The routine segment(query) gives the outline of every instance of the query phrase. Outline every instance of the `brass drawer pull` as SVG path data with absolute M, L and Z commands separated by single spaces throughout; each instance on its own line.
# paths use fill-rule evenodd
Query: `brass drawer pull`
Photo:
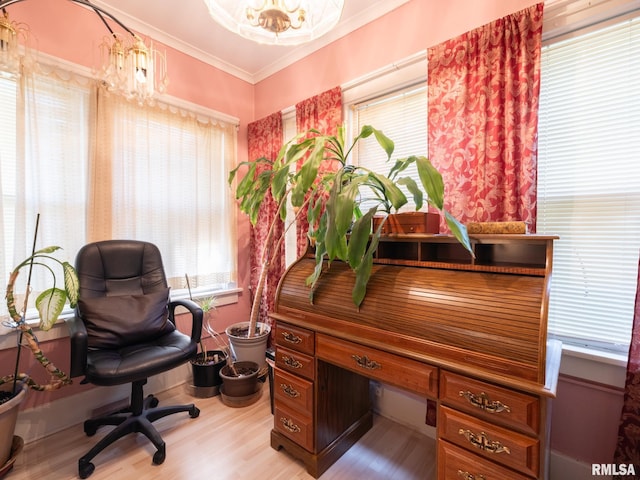
M 459 429 L 459 434 L 464 436 L 473 446 L 489 453 L 493 453 L 497 454 L 502 453 L 511 454 L 510 449 L 506 446 L 497 441 L 490 441 L 484 432 L 481 432 L 479 436 L 469 430 Z
M 292 344 L 298 344 L 302 342 L 302 338 L 290 332 L 284 331 L 282 334 L 284 341 L 285 341 Z
M 485 479 L 484 475 L 478 474 L 480 475 L 475 475 L 465 471 L 459 470 L 457 472 L 458 477 L 460 477 L 465 480 L 485 480 Z
M 295 369 L 299 369 L 303 367 L 303 364 L 294 358 L 284 355 L 283 355 L 282 359 L 285 364 L 290 367 Z
M 292 420 L 284 417 L 280 418 L 282 424 L 285 429 L 292 433 L 299 433 L 301 430 L 299 426 L 295 424 Z
M 510 413 L 511 411 L 509 406 L 499 401 L 491 401 L 486 393 L 482 391 L 478 396 L 469 391 L 464 391 L 460 390 L 459 396 L 463 397 L 472 405 L 489 413 L 497 413 L 506 412 Z
M 296 390 L 290 385 L 284 384 L 280 384 L 280 386 L 284 393 L 288 396 L 292 398 L 296 398 L 300 396 L 300 393 Z
M 381 364 L 373 360 L 370 360 L 366 355 L 362 357 L 354 354 L 351 356 L 359 367 L 369 370 L 374 370 L 382 368 Z

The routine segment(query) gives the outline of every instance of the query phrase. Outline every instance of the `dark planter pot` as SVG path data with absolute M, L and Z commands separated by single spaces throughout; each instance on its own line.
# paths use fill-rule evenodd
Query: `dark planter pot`
M 204 357 L 203 353 L 198 353 L 195 359 L 191 361 L 193 377 L 193 385 L 196 387 L 212 387 L 222 385 L 222 380 L 220 376 L 220 371 L 226 362 L 224 354 L 222 351 L 215 350 L 207 352 L 207 361 L 203 361 Z M 218 360 L 216 362 L 216 355 Z
M 226 365 L 221 369 L 220 374 L 223 380 L 223 388 L 224 394 L 228 397 L 247 397 L 256 393 L 258 389 L 258 380 L 259 366 L 256 362 L 242 361 L 240 362 L 234 362 L 235 369 L 239 375 L 234 377 L 230 366 Z

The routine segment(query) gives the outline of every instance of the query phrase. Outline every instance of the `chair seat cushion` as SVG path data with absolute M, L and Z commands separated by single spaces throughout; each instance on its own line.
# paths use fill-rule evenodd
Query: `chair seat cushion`
M 175 327 L 168 319 L 168 312 L 167 308 L 169 293 L 169 288 L 145 294 L 109 296 L 90 298 L 80 298 L 78 302 L 78 309 L 87 328 L 89 348 L 95 348 L 116 349 L 159 337 L 173 331 Z
M 197 350 L 197 344 L 188 336 L 175 330 L 169 333 L 152 340 L 118 349 L 100 350 L 92 350 L 88 351 L 86 378 L 91 383 L 104 386 L 118 385 L 144 379 L 175 367 L 187 361 L 195 355 Z

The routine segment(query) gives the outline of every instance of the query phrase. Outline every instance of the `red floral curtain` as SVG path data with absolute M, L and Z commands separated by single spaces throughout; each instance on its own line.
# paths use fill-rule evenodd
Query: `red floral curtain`
M 342 122 L 342 93 L 341 88 L 339 86 L 296 104 L 296 129 L 298 133 L 303 133 L 313 128 L 324 134 L 333 135 L 337 134 L 337 128 Z M 305 215 L 300 215 L 297 220 L 296 228 L 297 230 L 297 255 L 300 256 L 306 251 L 307 245 L 307 241 L 308 223 Z M 334 168 L 333 166 L 325 165 L 320 167 L 322 169 Z
M 250 161 L 264 157 L 274 161 L 283 144 L 283 133 L 282 114 L 278 112 L 248 125 L 248 154 Z M 252 294 L 256 291 L 258 280 L 263 263 L 266 245 L 265 241 L 270 227 L 277 214 L 277 204 L 270 195 L 263 201 L 256 225 L 250 228 L 250 286 Z M 279 252 L 275 254 L 267 275 L 260 306 L 258 321 L 271 324 L 268 314 L 274 307 L 275 296 L 278 283 L 285 269 L 285 262 L 284 247 L 282 243 Z M 283 222 L 277 219 L 275 238 L 279 238 L 284 230 Z
M 614 463 L 621 464 L 634 464 L 636 468 L 640 468 L 640 265 L 639 267 L 637 291 L 635 301 L 633 328 L 627 368 L 625 392 L 622 413 L 620 421 L 617 446 L 614 458 Z
M 447 208 L 464 223 L 471 221 L 527 221 L 530 231 L 535 231 L 536 212 L 537 162 L 537 125 L 540 79 L 540 57 L 543 5 L 540 3 L 471 31 L 429 49 L 428 54 L 428 99 L 429 157 L 443 175 L 447 191 Z

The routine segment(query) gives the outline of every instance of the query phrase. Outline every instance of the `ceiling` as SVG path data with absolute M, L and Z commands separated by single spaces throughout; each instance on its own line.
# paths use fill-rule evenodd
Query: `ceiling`
M 176 49 L 251 83 L 256 83 L 313 52 L 396 8 L 410 0 L 345 0 L 345 7 L 340 21 L 335 29 L 322 37 L 307 44 L 296 46 L 280 46 L 262 45 L 243 38 L 227 30 L 212 19 L 203 0 L 182 0 L 171 7 L 160 6 L 161 2 L 154 0 L 95 0 L 93 3 L 114 15 L 128 27 L 143 35 Z

